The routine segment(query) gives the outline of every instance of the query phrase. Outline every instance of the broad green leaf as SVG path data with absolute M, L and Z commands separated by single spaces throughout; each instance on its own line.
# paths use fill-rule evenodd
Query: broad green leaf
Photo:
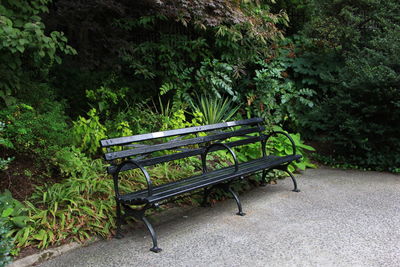
M 13 213 L 14 209 L 11 207 L 8 208 L 3 211 L 1 216 L 4 218 L 8 217 L 9 216 Z

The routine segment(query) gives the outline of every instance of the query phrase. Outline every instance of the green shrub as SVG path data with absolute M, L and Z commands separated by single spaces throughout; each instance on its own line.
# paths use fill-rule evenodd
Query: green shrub
M 87 119 L 83 117 L 79 116 L 75 122 L 72 131 L 73 140 L 75 146 L 81 149 L 81 150 L 89 155 L 95 155 L 98 151 L 100 147 L 100 140 L 106 138 L 106 130 L 105 126 L 101 124 L 100 119 L 95 108 L 93 108 L 87 113 L 88 117 Z
M 27 215 L 27 211 L 23 204 L 17 200 L 13 198 L 9 190 L 5 190 L 4 192 L 0 194 L 0 213 L 1 217 L 10 227 L 15 228 L 24 228 L 28 219 Z
M 11 255 L 11 251 L 13 247 L 13 240 L 8 235 L 10 230 L 9 227 L 1 217 L 0 220 L 0 266 L 2 267 L 6 265 L 11 262 L 12 258 L 10 255 Z
M 21 229 L 26 226 L 26 224 L 29 218 L 27 216 L 27 209 L 18 201 L 14 199 L 9 191 L 7 190 L 0 194 L 0 258 L 0 266 L 2 266 L 11 260 L 10 255 L 14 254 L 14 256 L 17 252 L 14 247 L 12 235 L 12 232 Z
M 325 58 L 327 51 L 339 59 L 334 61 L 337 68 L 325 82 L 315 100 L 317 104 L 312 111 L 304 115 L 301 121 L 303 125 L 303 131 L 307 136 L 327 143 L 331 148 L 332 154 L 330 158 L 334 164 L 342 163 L 380 170 L 394 170 L 400 166 L 400 140 L 399 136 L 400 126 L 399 122 L 400 114 L 400 64 L 396 57 L 391 56 L 400 54 L 400 48 L 397 44 L 400 40 L 400 20 L 398 14 L 400 7 L 400 3 L 396 1 L 342 0 L 338 1 L 314 1 L 314 16 L 307 26 L 306 36 L 315 38 L 314 44 L 315 48 L 323 47 L 321 55 Z M 318 58 L 318 53 L 314 53 Z
M 5 130 L 6 126 L 4 122 L 0 121 L 0 148 L 3 147 L 9 149 L 15 148 L 14 147 L 11 141 L 7 138 L 3 137 Z M 14 157 L 1 158 L 0 156 L 0 171 L 7 169 L 9 164 L 14 160 Z
M 39 89 L 31 84 L 39 85 L 47 75 L 50 66 L 55 62 L 60 63 L 61 59 L 58 54 L 60 52 L 70 54 L 76 53 L 70 46 L 66 45 L 66 38 L 62 33 L 55 31 L 49 33 L 45 33 L 45 27 L 39 14 L 48 12 L 47 4 L 51 1 L 45 0 L 39 2 L 20 0 L 5 0 L 0 3 L 0 71 L 2 74 L 0 81 L 0 101 L 8 106 L 16 103 L 15 95 L 23 95 L 27 92 L 22 92 L 26 87 Z
M 0 111 L 0 120 L 6 122 L 5 126 L 2 131 L 2 143 L 7 142 L 6 146 L 19 154 L 23 154 L 29 156 L 33 156 L 40 161 L 44 161 L 52 158 L 54 154 L 60 147 L 69 145 L 69 140 L 68 128 L 62 105 L 56 103 L 52 103 L 46 112 L 39 112 L 29 105 L 21 104 L 8 107 Z
M 88 169 L 88 166 L 91 166 L 91 160 L 77 148 L 73 147 L 65 147 L 56 152 L 53 159 L 53 165 L 58 166 L 62 174 L 67 177 L 79 177 L 79 175 L 86 176 L 88 171 L 90 172 L 93 170 Z
M 268 63 L 260 61 L 259 64 L 262 68 L 255 71 L 256 73 L 254 80 L 256 89 L 247 94 L 248 109 L 252 107 L 252 113 L 256 113 L 255 115 L 263 117 L 268 127 L 269 126 L 278 125 L 282 126 L 289 123 L 297 123 L 297 109 L 309 110 L 315 105 L 311 99 L 315 92 L 314 90 L 307 88 L 297 87 L 295 83 L 287 77 L 287 73 L 286 73 L 288 66 L 283 57 L 277 57 L 276 59 Z
M 86 90 L 86 96 L 91 103 L 92 107 L 98 110 L 99 114 L 103 114 L 107 117 L 110 116 L 112 112 L 118 112 L 128 105 L 125 99 L 126 95 L 130 88 L 125 87 L 116 89 L 108 87 L 106 83 L 106 85 L 99 88 L 95 90 Z M 112 78 L 108 83 L 114 82 Z

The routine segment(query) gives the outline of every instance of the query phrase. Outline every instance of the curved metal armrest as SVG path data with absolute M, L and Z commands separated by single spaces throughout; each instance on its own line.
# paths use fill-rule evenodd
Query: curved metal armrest
M 206 157 L 211 148 L 218 146 L 224 147 L 225 148 L 229 151 L 233 158 L 235 163 L 235 171 L 233 172 L 237 172 L 239 168 L 238 160 L 237 159 L 236 155 L 232 149 L 228 146 L 226 144 L 220 143 L 215 143 L 208 146 L 202 155 L 202 157 L 203 173 L 204 173 L 208 172 L 206 164 Z
M 130 164 L 134 165 L 141 170 L 141 171 L 144 175 L 146 179 L 148 187 L 148 196 L 152 196 L 153 187 L 152 184 L 149 173 L 148 173 L 146 169 L 138 163 L 132 159 L 130 159 L 123 162 L 118 165 L 116 170 L 113 176 L 114 182 L 115 191 L 117 199 L 120 196 L 119 191 L 118 183 L 119 175 L 120 170 L 126 165 Z
M 267 135 L 266 134 L 265 143 L 266 143 L 270 137 L 278 134 L 281 134 L 287 137 L 290 141 L 292 145 L 292 155 L 296 155 L 296 146 L 294 141 L 290 135 L 284 132 L 280 131 L 275 131 L 273 132 L 272 132 Z M 265 152 L 265 145 L 264 147 L 264 154 Z

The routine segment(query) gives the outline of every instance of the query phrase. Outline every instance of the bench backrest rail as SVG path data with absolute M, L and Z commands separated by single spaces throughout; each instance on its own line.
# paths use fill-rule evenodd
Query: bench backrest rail
M 155 157 L 148 159 L 142 159 L 136 161 L 143 167 L 150 166 L 170 161 L 172 161 L 189 157 L 196 156 L 200 155 L 204 153 L 206 148 L 202 147 L 203 148 L 193 149 L 189 151 L 174 153 L 175 154 L 166 155 Z M 249 144 L 265 140 L 267 136 L 253 136 L 255 137 L 248 138 L 241 140 L 231 142 L 223 143 L 231 148 L 235 147 Z M 113 174 L 117 168 L 116 166 L 110 166 L 106 169 L 109 174 Z M 125 171 L 137 168 L 136 167 L 127 165 L 122 168 L 121 171 Z M 225 150 L 220 147 L 214 147 L 209 150 L 212 152 L 220 150 Z
M 164 143 L 152 144 L 141 144 L 132 142 L 145 141 L 162 138 L 161 134 L 153 133 L 105 140 L 101 140 L 101 145 L 109 150 L 115 148 L 124 150 L 105 153 L 104 158 L 113 164 L 107 168 L 108 173 L 113 174 L 117 169 L 116 165 L 113 160 L 122 159 L 128 159 L 134 157 L 136 162 L 142 166 L 148 166 L 189 157 L 200 155 L 205 152 L 205 147 L 197 146 L 205 143 L 222 142 L 230 148 L 257 142 L 264 140 L 266 136 L 261 134 L 266 128 L 260 124 L 264 121 L 260 118 L 255 118 L 246 120 L 235 121 L 210 125 L 158 132 L 164 134 L 163 138 L 177 136 L 179 137 Z M 153 153 L 159 151 L 173 151 L 166 155 L 158 155 L 148 158 Z M 120 171 L 124 171 L 137 168 L 136 166 L 130 165 L 126 165 Z M 242 139 L 229 142 L 226 140 L 233 137 L 239 137 Z M 203 136 L 198 136 L 197 134 L 202 132 L 208 132 L 209 135 Z M 224 148 L 218 147 L 214 147 L 210 151 L 222 150 Z M 198 137 L 183 139 L 189 135 L 194 134 Z M 258 132 L 258 136 L 250 135 Z M 239 129 L 234 129 L 234 127 L 242 127 Z
M 233 137 L 246 135 L 251 133 L 262 132 L 266 128 L 257 126 L 252 128 L 243 129 L 217 134 L 206 136 L 198 137 L 182 140 L 172 141 L 165 143 L 158 144 L 145 146 L 132 149 L 125 150 L 107 153 L 105 155 L 105 160 L 113 160 L 121 158 L 125 158 L 138 155 L 144 154 L 148 154 L 154 152 L 166 150 L 192 145 L 200 144 L 213 141 L 222 140 Z
M 231 127 L 245 125 L 253 125 L 263 123 L 263 118 L 253 118 L 251 119 L 219 123 L 210 125 L 198 126 L 185 128 L 152 133 L 136 135 L 132 136 L 108 139 L 102 140 L 100 141 L 101 147 L 119 146 L 130 143 L 150 140 L 164 137 L 168 137 L 195 133 L 211 131 Z

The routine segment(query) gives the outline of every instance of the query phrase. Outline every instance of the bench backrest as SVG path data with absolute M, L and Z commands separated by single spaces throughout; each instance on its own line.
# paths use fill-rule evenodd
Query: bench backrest
M 147 166 L 203 154 L 205 147 L 191 148 L 183 148 L 185 147 L 223 140 L 233 137 L 244 137 L 237 141 L 225 143 L 231 147 L 253 143 L 261 140 L 261 135 L 255 136 L 249 136 L 249 134 L 256 133 L 260 133 L 266 129 L 262 126 L 263 118 L 253 118 L 244 120 L 227 122 L 179 129 L 122 137 L 102 140 L 100 141 L 101 147 L 106 148 L 108 152 L 104 155 L 105 160 L 112 162 L 116 160 L 136 157 L 136 161 L 143 166 Z M 152 156 L 152 153 L 165 150 L 174 151 L 166 155 L 158 156 Z M 115 172 L 117 166 L 113 165 L 107 169 L 110 174 Z M 132 169 L 136 167 L 127 164 L 121 171 Z M 165 142 L 165 138 L 177 137 L 176 138 Z M 200 133 L 205 133 L 204 136 L 199 136 Z M 222 149 L 217 147 L 213 151 Z

